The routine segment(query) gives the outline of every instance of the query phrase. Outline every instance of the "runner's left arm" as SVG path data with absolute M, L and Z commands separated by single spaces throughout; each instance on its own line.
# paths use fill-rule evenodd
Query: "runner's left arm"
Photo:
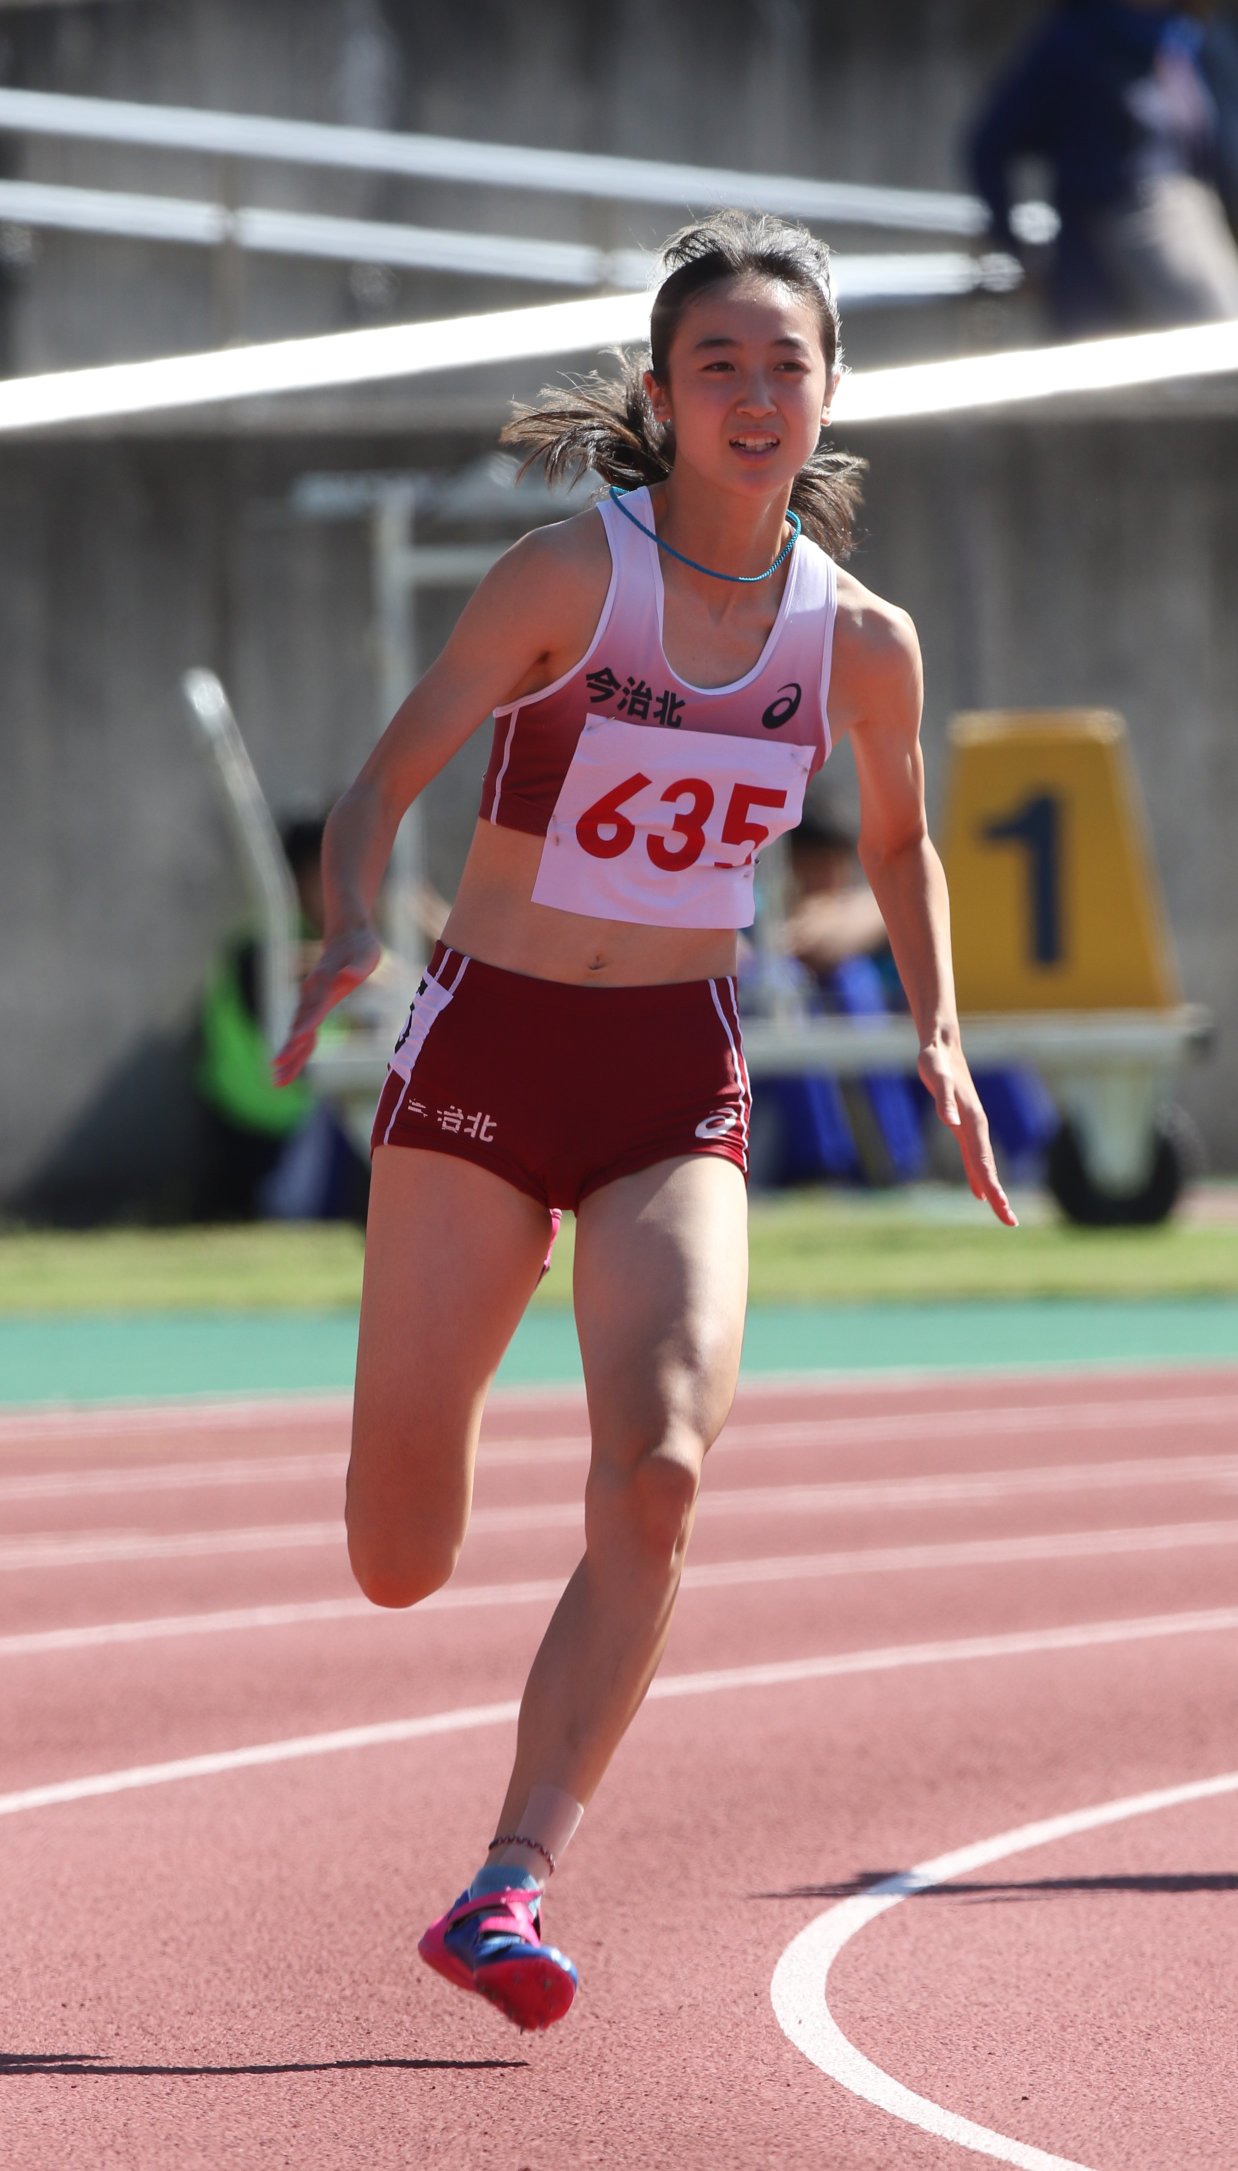
M 860 709 L 850 730 L 861 790 L 860 860 L 882 914 L 920 1042 L 918 1071 L 942 1122 L 956 1133 L 970 1189 L 1009 1227 L 1018 1223 L 998 1177 L 986 1119 L 962 1049 L 951 959 L 948 897 L 943 867 L 927 831 L 920 729 L 924 679 L 915 627 L 905 613 L 886 605 L 869 614 L 857 682 Z

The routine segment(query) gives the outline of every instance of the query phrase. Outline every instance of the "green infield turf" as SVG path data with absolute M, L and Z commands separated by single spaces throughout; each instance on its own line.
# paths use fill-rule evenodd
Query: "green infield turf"
M 1063 1224 L 1035 1194 L 1017 1201 L 1023 1225 L 1016 1232 L 1000 1228 L 967 1194 L 945 1189 L 860 1196 L 818 1191 L 754 1199 L 751 1216 L 751 1300 L 756 1305 L 822 1305 L 1085 1298 L 1155 1299 L 1238 1295 L 1238 1198 L 1231 1188 L 1214 1187 L 1195 1210 L 1154 1229 L 1088 1231 Z M 30 1316 L 101 1311 L 318 1310 L 355 1307 L 361 1287 L 362 1237 L 352 1226 L 266 1224 L 238 1228 L 112 1229 L 75 1233 L 23 1230 L 0 1231 L 0 1314 Z M 551 1272 L 534 1302 L 539 1309 L 570 1305 L 573 1222 L 567 1218 Z

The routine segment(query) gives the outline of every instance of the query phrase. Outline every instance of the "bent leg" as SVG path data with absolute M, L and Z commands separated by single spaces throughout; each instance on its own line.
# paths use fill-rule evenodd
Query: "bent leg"
M 554 1786 L 587 1803 L 647 1690 L 666 1643 L 704 1457 L 729 1412 L 738 1375 L 747 1282 L 747 1204 L 743 1176 L 731 1162 L 704 1156 L 664 1163 L 606 1186 L 583 1202 L 578 1218 L 574 1292 L 594 1444 L 586 1495 L 586 1549 L 538 1650 L 522 1701 L 515 1765 L 497 1831 L 512 1831 L 534 1786 Z
M 468 1524 L 478 1434 L 487 1389 L 539 1278 L 549 1230 L 549 1211 L 523 1192 L 467 1160 L 430 1151 L 386 1145 L 375 1151 L 369 1211 L 346 1514 L 350 1561 L 361 1589 L 379 1606 L 409 1606 L 448 1580 Z

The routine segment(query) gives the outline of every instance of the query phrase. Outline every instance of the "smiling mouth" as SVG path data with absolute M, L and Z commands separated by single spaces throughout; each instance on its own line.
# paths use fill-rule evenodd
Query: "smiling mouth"
M 779 449 L 780 438 L 768 436 L 733 436 L 729 441 L 732 448 L 747 453 L 764 453 Z

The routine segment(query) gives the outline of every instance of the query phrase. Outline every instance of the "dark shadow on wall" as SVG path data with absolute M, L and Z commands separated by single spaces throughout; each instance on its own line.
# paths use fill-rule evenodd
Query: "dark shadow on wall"
M 189 1026 L 138 1041 L 101 1081 L 85 1109 L 72 1121 L 39 1166 L 5 1202 L 5 1211 L 19 1221 L 77 1229 L 118 1222 L 171 1224 L 188 1220 L 204 1149 L 203 1124 L 194 1088 L 195 1030 Z

